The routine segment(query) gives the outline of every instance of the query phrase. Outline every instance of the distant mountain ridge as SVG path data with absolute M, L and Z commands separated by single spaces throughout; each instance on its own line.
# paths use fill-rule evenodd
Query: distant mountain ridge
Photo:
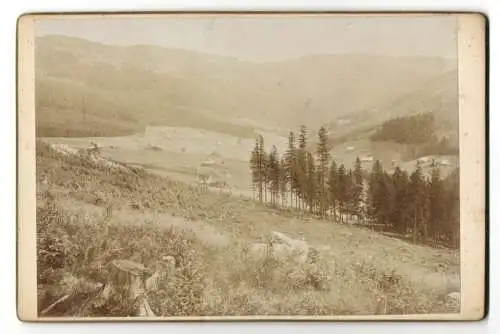
M 451 70 L 436 76 L 417 89 L 409 93 L 402 95 L 386 104 L 379 105 L 375 107 L 344 114 L 327 124 L 327 128 L 334 134 L 338 136 L 347 135 L 356 131 L 363 132 L 363 130 L 369 132 L 378 127 L 385 121 L 399 117 L 408 116 L 430 112 L 434 114 L 436 133 L 440 136 L 445 136 L 455 141 L 458 141 L 458 122 L 459 118 L 458 109 L 458 74 L 456 70 Z
M 430 82 L 453 71 L 456 64 L 447 59 L 420 57 L 401 58 L 366 55 L 316 55 L 277 62 L 257 63 L 193 51 L 166 48 L 155 46 L 112 46 L 66 36 L 45 36 L 36 38 L 36 84 L 37 130 L 41 136 L 117 135 L 142 131 L 147 125 L 184 126 L 226 132 L 249 138 L 260 128 L 273 129 L 277 132 L 284 133 L 303 124 L 312 130 L 345 114 L 353 115 L 376 106 L 396 104 L 399 98 L 423 93 L 422 101 L 434 98 L 431 91 L 417 92 Z

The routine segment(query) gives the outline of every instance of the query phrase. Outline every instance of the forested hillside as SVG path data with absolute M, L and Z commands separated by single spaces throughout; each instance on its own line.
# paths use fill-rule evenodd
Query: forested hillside
M 421 144 L 427 142 L 430 137 L 435 136 L 434 123 L 434 115 L 431 113 L 421 113 L 421 114 L 403 117 L 394 118 L 383 123 L 381 127 L 371 137 L 372 140 L 379 141 L 393 141 L 398 143 L 415 144 Z
M 394 118 L 383 123 L 370 137 L 371 141 L 380 141 L 393 142 L 402 144 L 421 145 L 415 148 L 415 157 L 430 155 L 454 155 L 459 153 L 458 142 L 452 140 L 446 136 L 439 136 L 436 130 L 437 124 L 434 113 L 429 112 L 408 116 Z
M 384 169 L 378 160 L 374 161 L 371 170 L 363 170 L 359 157 L 353 166 L 345 166 L 342 162 L 331 159 L 327 131 L 323 126 L 319 131 L 317 147 L 312 151 L 308 149 L 308 133 L 306 127 L 302 125 L 297 141 L 295 132 L 290 132 L 288 150 L 280 155 L 275 147 L 269 152 L 265 152 L 263 137 L 258 138 L 250 159 L 250 166 L 255 196 L 261 201 L 275 207 L 288 208 L 287 202 L 296 210 L 317 215 L 327 220 L 353 221 L 357 224 L 368 226 L 397 234 L 404 238 L 410 238 L 414 242 L 422 242 L 447 245 L 455 248 L 459 246 L 459 168 L 445 178 L 441 177 L 440 170 L 437 164 L 433 162 L 431 176 L 424 175 L 422 167 L 418 162 L 411 174 L 396 165 L 390 171 Z M 415 122 L 414 117 L 387 123 L 386 127 Z M 423 121 L 431 122 L 431 118 L 426 115 Z M 423 140 L 418 135 L 413 140 Z
M 386 103 L 375 105 L 352 112 L 346 111 L 327 123 L 327 127 L 332 143 L 346 142 L 361 135 L 372 135 L 374 131 L 378 130 L 384 122 L 396 119 L 404 119 L 423 114 L 432 113 L 434 120 L 434 133 L 440 138 L 449 138 L 450 143 L 458 143 L 458 77 L 456 68 L 443 74 L 438 74 L 410 93 L 403 94 Z M 396 129 L 399 133 L 399 142 L 415 141 L 416 138 L 410 139 L 401 129 Z M 424 130 L 419 136 L 423 137 L 428 130 Z M 412 129 L 408 129 L 412 132 L 418 133 Z

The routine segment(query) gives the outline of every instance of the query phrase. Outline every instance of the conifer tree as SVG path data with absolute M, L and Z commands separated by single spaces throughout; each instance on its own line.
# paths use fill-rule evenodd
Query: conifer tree
M 327 201 L 326 190 L 327 177 L 330 158 L 330 150 L 328 142 L 328 134 L 326 129 L 323 125 L 319 131 L 318 135 L 319 139 L 317 146 L 317 155 L 319 158 L 318 175 L 318 179 L 320 207 L 320 212 L 321 216 L 325 216 L 326 212 Z
M 451 247 L 458 248 L 460 247 L 460 177 L 459 168 L 457 168 L 444 180 L 445 188 L 445 207 L 447 208 L 445 217 L 446 217 L 443 234 L 445 234 Z
M 350 168 L 347 172 L 346 183 L 346 211 L 349 215 L 349 219 L 353 219 L 352 218 L 357 212 L 357 203 L 356 192 L 357 190 L 355 185 L 354 174 L 353 172 Z
M 429 234 L 431 230 L 430 213 L 430 179 L 426 177 L 424 177 L 425 187 L 424 185 L 423 203 L 423 207 L 422 230 L 422 235 L 425 241 L 429 240 Z
M 369 183 L 368 195 L 367 212 L 368 216 L 372 222 L 378 222 L 380 218 L 380 213 L 382 205 L 382 200 L 379 189 L 383 175 L 383 169 L 381 164 L 379 160 L 377 160 L 373 163 Z
M 307 196 L 307 181 L 308 183 L 307 174 L 307 143 L 308 139 L 306 127 L 302 125 L 300 129 L 299 140 L 299 147 L 297 153 L 297 193 L 299 198 L 303 204 L 303 208 L 305 208 L 305 200 Z
M 381 206 L 380 210 L 378 214 L 378 222 L 384 225 L 384 228 L 387 229 L 391 226 L 391 213 L 393 212 L 394 198 L 394 194 L 395 192 L 391 177 L 386 171 L 383 171 L 382 178 L 379 185 L 378 195 L 376 196 L 380 197 Z
M 261 202 L 263 201 L 267 203 L 267 165 L 267 155 L 265 151 L 264 144 L 264 139 L 262 135 L 259 135 L 257 149 L 258 149 L 257 158 L 258 163 L 257 164 L 258 175 L 259 185 L 259 198 Z M 264 199 L 263 197 L 264 194 Z
M 333 215 L 335 221 L 336 219 L 337 203 L 338 183 L 337 170 L 337 166 L 335 161 L 332 161 L 329 171 L 328 186 L 328 196 L 330 208 L 333 210 Z
M 354 213 L 357 217 L 358 221 L 362 214 L 361 207 L 363 201 L 364 183 L 363 172 L 361 162 L 357 156 L 354 166 L 353 177 L 353 196 Z
M 260 135 L 256 140 L 256 142 L 253 150 L 251 153 L 251 157 L 250 162 L 252 174 L 252 182 L 255 188 L 257 189 L 258 199 L 261 203 L 263 200 L 264 184 L 265 180 L 264 173 L 265 156 L 262 148 L 263 144 L 263 139 Z
M 268 197 L 268 192 L 270 196 L 270 188 L 271 174 L 269 160 L 269 154 L 265 154 L 263 162 L 264 162 L 264 167 L 263 165 L 264 170 L 263 174 L 264 182 L 263 180 L 264 186 L 264 201 L 267 205 L 269 203 L 268 200 L 269 196 Z
M 286 204 L 287 192 L 288 192 L 287 185 L 288 180 L 287 178 L 286 165 L 286 161 L 284 157 L 283 156 L 280 160 L 279 167 L 279 180 L 280 184 L 281 202 L 281 206 L 284 208 Z M 291 206 L 291 201 L 290 204 Z
M 316 198 L 318 186 L 317 181 L 317 174 L 314 157 L 310 152 L 307 152 L 307 168 L 306 173 L 307 177 L 306 190 L 306 199 L 310 214 L 313 213 L 316 202 L 317 196 Z
M 348 198 L 348 187 L 347 172 L 344 165 L 342 164 L 338 167 L 337 176 L 337 198 L 339 211 L 340 221 L 343 222 L 343 214 L 345 210 Z
M 284 167 L 286 175 L 286 181 L 289 187 L 290 195 L 290 206 L 294 205 L 293 204 L 293 195 L 294 191 L 297 195 L 298 190 L 297 167 L 297 152 L 295 140 L 295 135 L 293 131 L 290 131 L 288 141 L 288 148 L 285 154 L 285 162 Z
M 393 174 L 392 175 L 392 179 L 393 185 L 395 192 L 393 209 L 391 215 L 391 221 L 394 227 L 395 232 L 405 236 L 408 222 L 408 209 L 409 207 L 408 196 L 409 178 L 407 172 L 402 170 L 399 166 L 396 166 Z
M 391 178 L 384 170 L 379 160 L 376 160 L 373 165 L 372 170 L 372 174 L 370 178 L 369 191 L 369 213 L 371 220 L 380 225 L 384 225 L 386 229 L 390 224 L 391 214 L 393 202 L 394 191 Z
M 251 172 L 251 179 L 253 195 L 253 199 L 255 199 L 255 195 L 256 189 L 258 189 L 259 180 L 258 179 L 259 175 L 258 174 L 258 142 L 257 139 L 253 150 L 251 151 L 250 156 L 249 165 Z
M 409 194 L 410 202 L 412 226 L 413 242 L 417 242 L 419 239 L 419 235 L 424 222 L 425 208 L 425 198 L 426 192 L 425 188 L 426 186 L 421 165 L 417 161 L 416 167 L 414 171 L 410 177 Z
M 433 160 L 430 182 L 429 187 L 429 233 L 432 235 L 434 243 L 437 243 L 439 239 L 439 235 L 442 233 L 445 216 L 445 197 L 443 181 L 441 177 L 440 169 Z
M 308 136 L 308 132 L 306 127 L 303 125 L 302 124 L 300 128 L 299 141 L 299 149 L 305 152 L 306 151 L 307 151 Z
M 271 205 L 276 206 L 278 202 L 278 198 L 280 190 L 280 186 L 279 163 L 279 158 L 276 146 L 273 145 L 271 150 L 269 154 L 268 163 L 268 172 L 269 188 L 271 200 Z

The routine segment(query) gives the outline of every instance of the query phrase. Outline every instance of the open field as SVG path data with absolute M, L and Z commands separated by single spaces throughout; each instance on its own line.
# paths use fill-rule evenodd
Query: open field
M 96 143 L 101 148 L 101 155 L 119 161 L 143 167 L 148 170 L 164 176 L 168 176 L 178 180 L 190 183 L 197 181 L 197 169 L 203 161 L 209 158 L 218 160 L 231 173 L 228 182 L 234 191 L 243 192 L 247 195 L 252 196 L 250 187 L 251 183 L 249 171 L 249 153 L 255 144 L 255 140 L 233 136 L 222 133 L 206 131 L 198 131 L 197 129 L 168 127 L 147 127 L 143 133 L 120 137 L 101 137 L 79 138 L 74 137 L 60 138 L 42 138 L 46 142 L 52 144 L 62 144 L 79 149 L 90 147 L 91 143 Z M 274 143 L 282 153 L 286 150 L 286 139 L 271 132 L 261 132 L 269 142 L 268 150 Z
M 148 127 L 143 132 L 128 136 L 114 137 L 56 137 L 42 138 L 43 141 L 52 144 L 62 144 L 79 149 L 89 148 L 95 142 L 101 149 L 102 156 L 118 161 L 142 167 L 151 172 L 185 182 L 192 183 L 197 181 L 197 169 L 203 161 L 209 157 L 218 160 L 229 171 L 230 177 L 227 181 L 233 193 L 252 197 L 251 182 L 249 163 L 250 152 L 255 144 L 255 140 L 211 131 L 201 131 L 192 128 L 162 127 Z M 357 157 L 363 158 L 371 155 L 373 161 L 379 159 L 386 170 L 391 170 L 393 162 L 410 173 L 414 170 L 416 161 L 405 159 L 403 152 L 405 147 L 401 144 L 382 142 L 372 142 L 365 134 L 358 137 L 354 137 L 348 142 L 333 146 L 330 153 L 334 159 L 349 168 L 353 166 Z M 270 131 L 259 131 L 264 136 L 267 152 L 274 144 L 280 153 L 286 152 L 288 139 Z M 458 156 L 435 156 L 436 161 L 447 160 L 450 165 L 439 167 L 444 178 L 458 166 Z M 363 163 L 363 168 L 368 171 L 372 168 L 372 161 L 367 161 Z M 429 164 L 423 164 L 424 173 L 429 173 L 431 169 Z
M 195 186 L 125 165 L 120 169 L 112 169 L 94 164 L 84 156 L 60 154 L 39 141 L 37 147 L 37 224 L 39 311 L 70 291 L 72 297 L 51 310 L 49 315 L 129 316 L 132 306 L 116 299 L 111 305 L 95 306 L 95 293 L 82 287 L 91 283 L 97 286 L 106 282 L 106 263 L 116 259 L 134 260 L 152 269 L 164 255 L 175 256 L 177 270 L 174 275 L 161 281 L 150 297 L 151 308 L 159 315 L 354 315 L 377 314 L 381 296 L 387 298 L 387 314 L 399 314 L 459 312 L 459 305 L 446 302 L 446 294 L 459 290 L 459 252 L 414 245 L 361 228 L 270 209 L 244 196 L 204 192 Z M 295 238 L 302 238 L 319 250 L 319 261 L 309 264 L 276 263 L 248 258 L 244 250 L 252 243 L 263 242 L 270 231 L 278 231 Z

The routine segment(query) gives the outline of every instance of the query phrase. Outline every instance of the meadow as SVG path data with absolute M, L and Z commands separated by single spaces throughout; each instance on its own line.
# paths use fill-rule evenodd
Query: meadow
M 371 315 L 380 313 L 380 299 L 387 299 L 386 314 L 459 313 L 459 304 L 447 302 L 446 294 L 459 290 L 460 261 L 458 251 L 415 245 L 362 228 L 287 210 L 275 210 L 242 195 L 204 191 L 196 186 L 115 161 L 121 168 L 96 164 L 85 155 L 64 155 L 39 140 L 37 144 L 37 228 L 38 310 L 42 311 L 63 295 L 71 296 L 53 308 L 45 316 L 133 316 L 133 305 L 122 299 L 114 299 L 103 305 L 95 302 L 100 288 L 107 282 L 109 262 L 118 259 L 132 260 L 153 269 L 164 255 L 174 256 L 176 264 L 175 273 L 161 280 L 149 298 L 152 309 L 159 316 L 309 315 Z M 302 238 L 319 250 L 317 262 L 299 265 L 267 259 L 255 259 L 245 251 L 250 244 L 262 242 L 271 231 L 278 231 L 295 238 Z

